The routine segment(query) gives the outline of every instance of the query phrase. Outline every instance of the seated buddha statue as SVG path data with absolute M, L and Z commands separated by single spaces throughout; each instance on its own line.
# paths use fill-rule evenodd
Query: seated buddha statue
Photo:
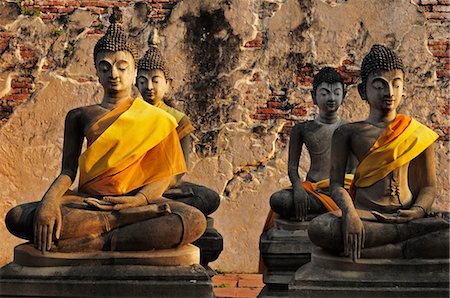
M 187 170 L 177 131 L 177 123 L 171 115 L 139 98 L 132 98 L 132 90 L 136 74 L 137 51 L 121 26 L 122 16 L 119 9 L 114 9 L 107 32 L 96 44 L 94 50 L 94 61 L 97 75 L 104 92 L 103 101 L 99 104 L 80 107 L 69 111 L 65 119 L 62 170 L 40 201 L 17 206 L 10 210 L 6 217 L 6 226 L 12 234 L 31 241 L 43 254 L 48 251 L 65 252 L 92 251 L 132 251 L 172 248 L 196 241 L 206 229 L 205 217 L 199 210 L 183 203 L 163 198 L 162 194 L 176 182 L 176 177 Z M 78 169 L 80 174 L 78 189 L 71 191 Z M 87 149 L 82 153 L 83 140 L 87 139 Z
M 445 214 L 430 211 L 436 195 L 436 175 L 433 143 L 438 137 L 436 133 L 411 117 L 397 113 L 397 108 L 402 100 L 405 76 L 403 62 L 395 52 L 381 45 L 374 45 L 363 60 L 361 68 L 361 83 L 357 86 L 361 98 L 369 104 L 369 114 L 366 120 L 342 125 L 335 132 L 332 139 L 330 185 L 331 196 L 341 210 L 321 215 L 312 220 L 309 226 L 308 233 L 312 242 L 329 252 L 350 257 L 355 262 L 360 258 L 449 258 L 449 224 Z M 356 169 L 354 179 L 349 190 L 344 189 L 344 181 L 347 157 L 351 153 L 355 154 L 359 163 Z
M 274 193 L 270 199 L 271 212 L 267 220 L 265 230 L 269 228 L 276 212 L 283 219 L 305 220 L 308 214 L 319 214 L 338 209 L 337 205 L 329 196 L 329 174 L 331 163 L 330 155 L 331 147 L 331 139 L 335 130 L 346 122 L 338 117 L 337 112 L 345 97 L 345 89 L 343 77 L 334 69 L 330 67 L 324 67 L 313 77 L 313 88 L 311 92 L 313 103 L 319 107 L 319 115 L 314 120 L 298 123 L 293 127 L 290 136 L 288 162 L 288 174 L 293 188 L 284 189 Z M 310 166 L 305 181 L 301 180 L 298 170 L 303 145 L 305 145 L 311 158 Z M 346 179 L 351 182 L 351 174 Z M 351 161 L 348 166 L 351 170 Z
M 191 123 L 190 119 L 183 113 L 168 105 L 164 101 L 166 95 L 171 86 L 173 80 L 170 74 L 166 61 L 158 47 L 160 41 L 157 30 L 153 29 L 149 36 L 148 43 L 149 49 L 139 61 L 137 74 L 136 85 L 145 101 L 161 109 L 174 117 L 178 125 L 176 129 L 180 142 L 185 162 L 188 168 L 191 140 L 191 133 L 195 130 Z M 206 216 L 214 212 L 220 206 L 220 196 L 214 191 L 207 187 L 184 181 L 179 174 L 177 183 L 164 192 L 164 197 L 180 201 L 195 207 L 202 211 Z

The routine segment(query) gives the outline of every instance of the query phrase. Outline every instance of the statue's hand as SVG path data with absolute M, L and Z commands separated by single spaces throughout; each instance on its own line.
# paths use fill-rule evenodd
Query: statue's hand
M 62 223 L 62 219 L 60 207 L 58 203 L 52 202 L 42 202 L 38 209 L 36 213 L 34 224 L 34 243 L 35 247 L 43 253 L 51 249 L 52 242 L 53 232 L 55 233 L 55 238 L 59 240 L 61 229 Z
M 411 209 L 403 210 L 398 210 L 397 214 L 389 215 L 385 215 L 381 213 L 372 210 L 372 214 L 376 217 L 379 222 L 388 223 L 403 223 L 411 221 L 415 219 L 422 218 L 425 216 L 425 212 L 422 208 L 413 206 Z
M 102 205 L 102 210 L 119 210 L 127 208 L 143 206 L 147 205 L 148 203 L 145 197 L 143 196 L 137 195 L 135 196 L 107 196 L 103 197 L 103 201 L 111 203 L 113 205 Z
M 301 187 L 294 187 L 293 192 L 293 200 L 295 211 L 295 218 L 298 220 L 305 220 L 309 209 L 309 204 L 308 195 L 305 190 Z
M 363 224 L 361 220 L 356 212 L 350 212 L 343 215 L 343 232 L 344 250 L 344 254 L 349 257 L 355 262 L 361 255 L 361 251 L 364 246 L 365 236 L 365 232 Z

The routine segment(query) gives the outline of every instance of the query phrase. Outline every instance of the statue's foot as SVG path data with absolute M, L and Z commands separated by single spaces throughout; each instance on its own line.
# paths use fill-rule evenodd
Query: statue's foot
M 171 214 L 172 212 L 169 205 L 167 204 L 162 204 L 158 205 L 158 214 L 162 216 Z

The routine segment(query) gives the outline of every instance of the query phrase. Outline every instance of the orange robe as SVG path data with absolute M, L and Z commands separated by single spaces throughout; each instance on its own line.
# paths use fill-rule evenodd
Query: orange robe
M 436 133 L 430 129 L 409 116 L 398 114 L 394 120 L 381 134 L 365 156 L 360 162 L 355 171 L 355 177 L 349 191 L 349 193 L 354 200 L 357 188 L 370 186 L 382 179 L 395 169 L 405 165 L 416 157 L 432 144 L 438 137 Z
M 175 119 L 167 113 L 147 103 L 142 98 L 128 100 L 97 121 L 89 130 L 87 134 L 93 139 L 79 159 L 80 177 L 79 192 L 95 195 L 122 195 L 155 181 L 171 177 L 186 172 L 186 167 L 176 128 L 177 124 Z
M 189 118 L 183 113 L 167 105 L 162 101 L 161 101 L 154 105 L 155 106 L 165 111 L 171 115 L 176 119 L 178 125 L 177 128 L 177 132 L 180 140 L 195 130 L 191 123 Z

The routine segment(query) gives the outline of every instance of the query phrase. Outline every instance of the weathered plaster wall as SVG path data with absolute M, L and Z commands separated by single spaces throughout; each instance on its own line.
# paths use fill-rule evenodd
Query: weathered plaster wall
M 449 209 L 448 118 L 449 51 L 448 28 L 450 4 L 449 0 L 394 0 L 386 1 L 342 0 L 250 0 L 244 1 L 154 0 L 145 2 L 115 1 L 125 11 L 125 25 L 143 53 L 150 27 L 154 25 L 160 28 L 161 47 L 170 63 L 174 82 L 170 103 L 187 113 L 197 129 L 193 138 L 190 171 L 186 179 L 209 186 L 222 195 L 222 207 L 213 215 L 217 227 L 224 237 L 224 252 L 212 266 L 224 271 L 253 272 L 257 270 L 259 236 L 269 208 L 268 201 L 271 193 L 290 184 L 287 175 L 287 143 L 290 127 L 296 122 L 313 118 L 317 111 L 309 95 L 313 72 L 326 65 L 337 67 L 349 84 L 347 98 L 339 113 L 348 120 L 361 120 L 366 115 L 369 107 L 359 99 L 356 88 L 362 58 L 373 43 L 383 43 L 395 49 L 403 58 L 408 68 L 405 97 L 399 112 L 410 114 L 433 128 L 440 136 L 436 149 L 439 185 L 436 207 Z M 71 108 L 99 101 L 102 95 L 95 76 L 92 54 L 93 46 L 107 25 L 107 16 L 113 1 L 22 1 L 20 10 L 15 2 L 0 1 L 0 118 L 0 219 L 4 217 L 10 207 L 40 198 L 58 173 L 60 165 L 64 115 Z M 12 259 L 12 247 L 21 241 L 9 235 L 2 220 L 0 224 L 0 265 Z M 303 176 L 309 167 L 308 155 L 303 153 L 300 172 Z

